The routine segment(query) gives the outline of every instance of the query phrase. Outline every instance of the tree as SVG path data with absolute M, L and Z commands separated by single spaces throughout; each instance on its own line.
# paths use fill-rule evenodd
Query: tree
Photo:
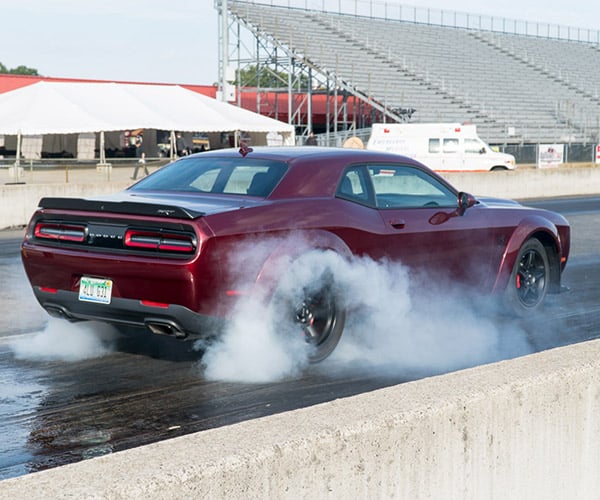
M 39 76 L 37 69 L 26 67 L 28 66 L 21 65 L 17 67 L 12 69 L 8 69 L 5 65 L 0 62 L 0 74 L 13 74 L 24 75 Z
M 257 65 L 251 65 L 246 68 L 239 70 L 239 77 L 241 86 L 246 87 L 277 88 L 283 88 L 288 86 L 288 73 L 281 71 L 276 71 L 271 68 L 265 66 L 261 66 L 260 71 L 260 79 Z M 301 84 L 302 88 L 306 88 L 308 80 L 305 74 L 301 75 Z M 297 88 L 297 81 L 294 81 L 293 85 Z
M 28 67 L 23 65 L 21 65 L 16 68 L 11 69 L 10 72 L 11 74 L 28 75 L 35 76 L 39 76 L 37 69 Z

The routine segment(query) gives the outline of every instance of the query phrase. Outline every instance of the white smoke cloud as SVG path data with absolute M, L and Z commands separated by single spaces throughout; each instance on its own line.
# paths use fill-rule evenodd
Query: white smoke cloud
M 58 360 L 71 362 L 104 356 L 113 350 L 116 332 L 110 325 L 94 322 L 70 323 L 64 320 L 54 318 L 50 318 L 44 329 L 35 333 L 21 336 L 12 341 L 10 346 L 16 358 L 40 361 Z
M 455 285 L 450 286 L 420 277 L 418 281 L 402 264 L 356 257 L 348 259 L 330 251 L 312 250 L 287 266 L 277 290 L 292 303 L 297 302 L 299 291 L 304 287 L 317 285 L 326 270 L 335 277 L 336 288 L 342 295 L 347 310 L 346 325 L 340 343 L 332 355 L 320 365 L 320 369 L 331 366 L 425 375 L 449 371 L 528 353 L 531 349 L 522 331 L 507 332 L 486 300 L 477 301 Z M 298 327 L 294 328 L 278 319 L 273 304 L 253 295 L 241 300 L 222 337 L 212 345 L 197 345 L 206 349 L 202 363 L 207 379 L 248 382 L 269 382 L 295 376 L 308 367 L 308 345 L 303 339 Z M 240 263 L 245 262 L 252 250 L 252 245 L 237 254 Z M 426 290 L 422 288 L 422 283 L 430 283 Z
M 274 323 L 274 312 L 269 306 L 265 306 L 261 299 L 256 296 L 242 300 L 239 304 L 232 319 L 222 337 L 217 343 L 208 346 L 202 360 L 205 375 L 208 379 L 257 383 L 273 381 L 298 374 L 309 363 L 304 338 L 300 335 L 291 338 L 278 334 L 280 325 Z

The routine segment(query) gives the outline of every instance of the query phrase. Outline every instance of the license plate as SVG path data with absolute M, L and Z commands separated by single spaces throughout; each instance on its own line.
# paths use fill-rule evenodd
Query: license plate
M 113 283 L 112 280 L 93 278 L 83 276 L 80 281 L 79 294 L 79 300 L 84 301 L 108 304 L 111 302 L 112 288 Z

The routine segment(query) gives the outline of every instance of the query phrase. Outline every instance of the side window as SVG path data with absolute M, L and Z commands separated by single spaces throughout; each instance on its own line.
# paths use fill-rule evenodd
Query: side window
M 449 207 L 453 208 L 457 206 L 457 197 L 455 193 L 435 178 L 424 171 L 414 167 L 408 166 L 370 165 L 368 169 L 374 189 L 378 208 L 397 208 L 442 207 Z
M 364 167 L 360 166 L 350 168 L 344 172 L 336 193 L 337 197 L 367 205 L 373 206 L 374 202 L 370 193 L 370 189 L 368 175 Z
M 446 138 L 444 139 L 443 140 L 443 152 L 446 153 L 454 153 L 458 152 L 459 148 L 459 140 L 455 138 Z
M 441 151 L 440 144 L 440 139 L 429 138 L 429 153 L 438 153 Z

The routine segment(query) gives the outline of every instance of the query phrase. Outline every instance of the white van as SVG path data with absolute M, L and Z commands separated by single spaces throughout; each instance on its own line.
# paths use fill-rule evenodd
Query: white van
M 463 125 L 456 123 L 431 123 L 429 124 L 373 124 L 370 138 L 367 145 L 367 149 L 401 154 L 415 159 L 437 171 L 474 171 L 511 170 L 516 168 L 514 156 L 494 151 L 476 135 L 476 125 Z

